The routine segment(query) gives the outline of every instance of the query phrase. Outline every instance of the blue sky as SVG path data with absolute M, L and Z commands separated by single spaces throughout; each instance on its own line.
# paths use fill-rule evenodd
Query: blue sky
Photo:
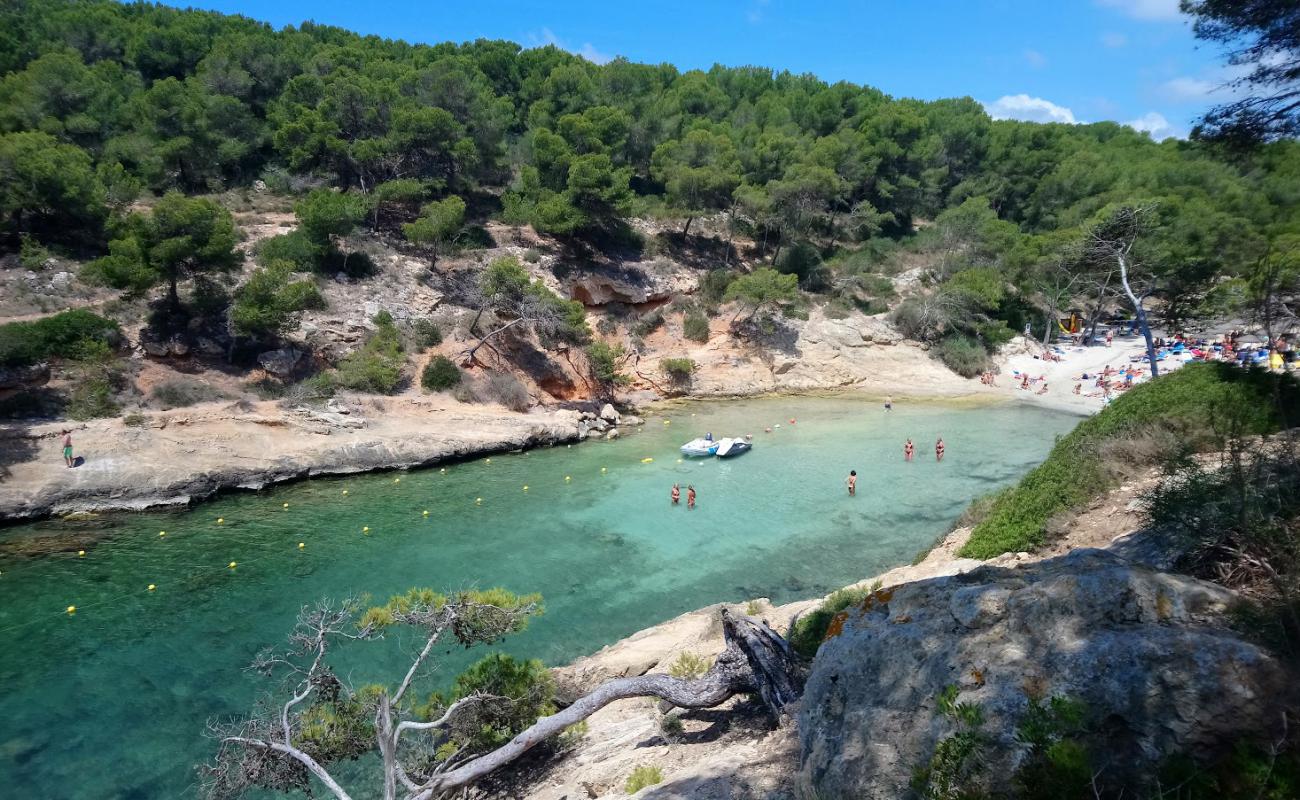
M 309 19 L 362 32 L 420 42 L 463 41 L 482 37 L 513 40 L 527 47 L 552 43 L 601 63 L 617 55 L 641 62 L 670 62 L 683 69 L 756 64 L 875 86 L 892 95 L 930 99 L 968 95 L 984 103 L 993 116 L 1045 121 L 1084 122 L 1113 119 L 1150 132 L 1157 138 L 1185 135 L 1196 116 L 1227 96 L 1223 85 L 1229 77 L 1216 48 L 1196 42 L 1175 0 L 766 0 L 639 2 L 557 2 L 398 0 L 195 0 L 195 6 L 250 16 L 280 26 Z

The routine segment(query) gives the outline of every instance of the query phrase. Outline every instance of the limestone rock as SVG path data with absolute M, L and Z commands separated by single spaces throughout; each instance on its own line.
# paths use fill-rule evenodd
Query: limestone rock
M 282 348 L 261 353 L 257 358 L 259 364 L 268 372 L 278 376 L 288 376 L 301 359 L 303 354 L 298 350 L 290 348 Z
M 938 740 L 954 731 L 935 711 L 935 696 L 949 684 L 963 687 L 959 700 L 980 704 L 987 720 L 983 729 L 995 738 L 988 752 L 990 789 L 1004 789 L 1024 748 L 1014 740 L 1015 726 L 1027 708 L 1026 686 L 1049 696 L 1068 696 L 1083 703 L 1092 719 L 1105 720 L 1108 750 L 1125 753 L 1126 763 L 1108 770 L 1106 780 L 1136 781 L 1153 774 L 1160 759 L 1172 753 L 1198 754 L 1239 734 L 1266 732 L 1277 724 L 1282 672 L 1273 657 L 1220 624 L 1220 616 L 1236 595 L 1218 586 L 1137 566 L 1106 551 L 1079 550 L 1065 556 L 1015 568 L 982 567 L 968 573 L 900 585 L 866 610 L 854 606 L 839 635 L 823 643 L 807 685 L 800 721 L 801 778 L 825 797 L 892 798 L 906 796 L 913 769 L 927 762 Z
M 601 418 L 613 424 L 619 424 L 621 417 L 618 411 L 614 408 L 612 404 L 605 403 L 598 414 Z
M 45 384 L 50 379 L 50 365 L 44 361 L 33 365 L 22 367 L 0 367 L 0 389 L 21 389 Z

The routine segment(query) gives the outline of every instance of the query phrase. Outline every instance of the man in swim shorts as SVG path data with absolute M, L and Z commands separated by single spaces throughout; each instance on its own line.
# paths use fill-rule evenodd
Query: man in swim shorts
M 688 485 L 687 504 L 689 509 L 694 509 L 696 502 L 696 491 L 692 485 Z
M 70 430 L 66 429 L 62 431 L 63 436 L 62 445 L 62 451 L 65 462 L 65 466 L 70 468 L 74 466 L 73 449 L 73 445 Z
M 855 496 L 856 490 L 857 475 L 856 470 L 851 470 L 849 476 L 846 480 L 847 487 L 849 496 Z
M 884 403 L 884 410 L 888 412 L 892 410 L 892 400 L 891 396 L 886 396 Z

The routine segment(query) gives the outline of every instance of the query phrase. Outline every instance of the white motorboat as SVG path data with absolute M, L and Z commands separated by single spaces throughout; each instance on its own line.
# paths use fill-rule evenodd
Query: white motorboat
M 717 444 L 715 451 L 715 455 L 719 458 L 727 458 L 739 455 L 752 449 L 752 444 L 743 438 L 735 438 L 729 437 L 720 440 Z
M 709 437 L 697 438 L 681 446 L 680 451 L 684 456 L 691 457 L 705 457 L 713 455 L 720 443 Z

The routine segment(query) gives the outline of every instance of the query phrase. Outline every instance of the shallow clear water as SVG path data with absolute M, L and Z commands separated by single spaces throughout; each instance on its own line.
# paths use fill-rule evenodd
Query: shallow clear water
M 1023 407 L 902 404 L 886 415 L 875 401 L 845 398 L 778 398 L 686 405 L 620 440 L 506 455 L 424 471 L 314 480 L 256 494 L 229 495 L 187 512 L 114 516 L 91 525 L 54 521 L 0 531 L 0 781 L 5 797 L 165 798 L 191 795 L 194 765 L 212 752 L 202 730 L 208 717 L 242 713 L 264 685 L 242 670 L 263 645 L 282 642 L 299 607 L 316 599 L 368 592 L 378 599 L 415 585 L 446 589 L 497 585 L 545 594 L 547 613 L 502 646 L 513 654 L 562 663 L 654 623 L 709 603 L 767 596 L 778 602 L 818 595 L 907 560 L 944 530 L 971 498 L 1007 484 L 1036 464 L 1077 418 Z M 396 681 L 410 642 L 391 640 L 349 650 L 340 670 L 355 682 Z M 754 433 L 755 450 L 732 460 L 678 460 L 677 445 L 707 430 L 717 435 Z M 699 508 L 670 507 L 667 496 L 673 481 L 698 487 Z M 71 550 L 22 559 L 15 548 L 44 541 Z M 431 685 L 446 684 L 468 657 L 457 651 Z M 858 497 L 847 498 L 843 482 L 850 468 L 860 473 Z M 900 446 L 907 435 L 917 443 L 917 461 L 904 464 Z M 943 464 L 933 461 L 933 442 L 942 433 L 949 449 Z

